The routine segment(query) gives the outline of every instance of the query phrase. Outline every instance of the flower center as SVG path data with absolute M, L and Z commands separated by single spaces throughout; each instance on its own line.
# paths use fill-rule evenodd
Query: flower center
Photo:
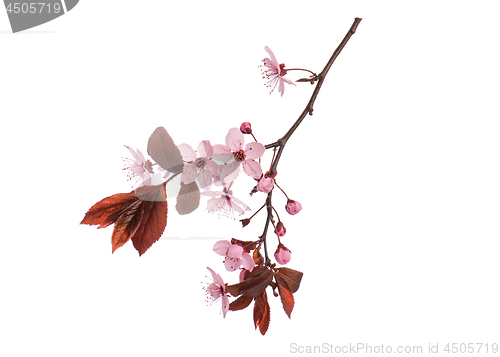
M 234 152 L 234 157 L 239 161 L 241 161 L 245 159 L 245 154 L 243 150 L 241 150 L 239 151 L 235 153 Z
M 196 168 L 200 169 L 204 167 L 205 166 L 205 162 L 204 158 L 197 158 L 195 162 L 195 164 Z
M 152 166 L 153 166 L 151 161 L 150 160 L 146 160 L 144 164 L 144 168 L 145 170 L 151 172 L 149 173 L 153 173 L 153 171 Z
M 285 64 L 283 63 L 279 65 L 280 69 L 280 75 L 281 77 L 287 74 L 287 70 L 285 68 L 284 70 Z

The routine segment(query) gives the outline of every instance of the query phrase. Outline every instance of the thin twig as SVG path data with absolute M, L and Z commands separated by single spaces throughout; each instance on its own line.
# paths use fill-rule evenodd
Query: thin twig
M 313 107 L 318 94 L 322 86 L 327 74 L 333 63 L 356 30 L 362 18 L 355 18 L 355 19 L 349 30 L 342 41 L 334 52 L 324 68 L 314 79 L 318 81 L 310 99 L 304 110 L 297 120 L 283 137 L 275 142 L 265 146 L 266 149 L 280 147 L 271 165 L 270 175 L 276 174 L 277 166 L 286 143 L 291 136 L 298 127 L 307 114 L 312 115 L 313 111 Z M 266 261 L 266 265 L 269 266 L 270 262 L 267 251 L 266 237 L 270 221 L 272 218 L 272 203 L 271 199 L 272 195 L 272 189 L 268 194 L 266 201 L 267 210 L 268 214 L 263 234 L 260 240 L 264 242 L 264 246 Z

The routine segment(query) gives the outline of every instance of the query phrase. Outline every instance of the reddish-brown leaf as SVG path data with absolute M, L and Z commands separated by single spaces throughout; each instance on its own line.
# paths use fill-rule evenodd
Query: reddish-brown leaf
M 155 242 L 159 239 L 165 228 L 167 217 L 167 207 L 165 185 L 161 184 L 157 186 L 143 186 L 129 193 L 120 193 L 106 198 L 93 205 L 80 224 L 99 225 L 99 228 L 103 228 L 115 223 L 115 225 L 112 236 L 112 252 L 123 245 L 131 238 L 134 245 L 141 255 Z
M 242 295 L 232 302 L 231 302 L 229 306 L 229 310 L 234 311 L 240 310 L 245 308 L 251 303 L 253 299 L 252 297 L 244 296 Z
M 133 237 L 139 227 L 140 226 L 143 214 L 142 201 L 138 199 L 127 207 L 127 209 L 122 212 L 115 221 L 115 226 L 112 235 L 112 254 L 118 248 L 122 246 L 132 237 Z
M 181 183 L 181 188 L 177 197 L 177 201 L 176 208 L 177 212 L 182 215 L 188 214 L 192 212 L 198 208 L 200 200 L 200 194 L 198 186 L 196 182 L 192 182 L 188 184 Z
M 256 265 L 260 266 L 264 264 L 264 259 L 259 249 L 255 249 L 253 253 L 253 259 Z
M 238 244 L 242 246 L 245 251 L 249 251 L 254 250 L 259 242 L 260 241 L 243 241 L 233 238 L 231 240 L 231 244 Z
M 241 283 L 227 286 L 225 290 L 234 296 L 242 295 L 247 296 L 254 298 L 261 295 L 263 291 L 265 291 L 266 287 L 271 283 L 273 275 L 271 269 L 266 269 L 257 275 L 247 276 L 245 280 Z
M 292 293 L 294 293 L 298 290 L 303 274 L 302 272 L 298 271 L 289 268 L 283 267 L 282 267 L 275 269 L 276 271 L 275 276 L 279 277 L 286 281 Z
M 118 211 L 122 214 L 122 211 L 138 198 L 132 192 L 128 193 L 119 193 L 105 198 L 93 205 L 85 215 L 84 219 L 79 224 L 96 225 L 101 225 L 97 228 L 103 228 L 115 222 L 118 217 L 111 221 L 107 221 L 107 218 Z
M 265 291 L 255 299 L 254 310 L 254 320 L 255 328 L 259 327 L 259 329 L 262 335 L 266 333 L 269 326 L 270 320 L 270 309 L 267 298 L 266 292 Z
M 131 238 L 134 246 L 141 256 L 153 243 L 155 243 L 160 238 L 166 226 L 167 220 L 167 212 L 166 189 L 164 183 L 157 186 L 144 186 L 137 189 L 138 193 L 140 189 L 144 189 L 143 193 L 138 194 L 139 197 L 144 197 L 147 201 L 143 200 L 141 205 L 142 211 L 142 218 L 139 226 L 135 233 Z
M 284 279 L 277 275 L 275 275 L 278 286 L 278 291 L 280 296 L 284 311 L 285 311 L 289 318 L 291 318 L 291 313 L 293 309 L 294 305 L 294 300 L 293 295 L 288 285 Z
M 154 161 L 164 169 L 172 173 L 177 173 L 182 172 L 184 165 L 180 151 L 175 144 L 165 128 L 161 127 L 158 127 L 149 138 L 148 145 L 148 153 Z

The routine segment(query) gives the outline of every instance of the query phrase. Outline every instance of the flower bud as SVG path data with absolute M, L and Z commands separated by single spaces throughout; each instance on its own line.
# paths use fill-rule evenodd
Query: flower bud
M 274 255 L 274 256 L 276 260 L 279 264 L 284 265 L 288 263 L 290 261 L 291 257 L 291 253 L 284 245 L 280 243 Z
M 250 134 L 252 133 L 251 124 L 248 122 L 243 122 L 240 127 L 240 131 L 244 134 Z
M 298 213 L 302 208 L 301 204 L 297 201 L 292 200 L 288 200 L 286 207 L 285 207 L 287 212 L 292 215 L 294 215 Z
M 257 184 L 257 190 L 266 193 L 268 193 L 273 189 L 274 185 L 274 181 L 271 177 L 262 177 Z
M 242 227 L 243 227 L 247 226 L 250 222 L 250 219 L 249 218 L 245 218 L 247 219 L 243 219 L 239 221 L 242 222 Z
M 281 221 L 279 221 L 276 226 L 275 231 L 276 234 L 280 237 L 284 236 L 286 232 L 286 229 Z

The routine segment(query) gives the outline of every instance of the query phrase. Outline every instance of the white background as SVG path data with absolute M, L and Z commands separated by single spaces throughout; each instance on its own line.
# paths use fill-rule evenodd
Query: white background
M 70 13 L 26 32 L 11 34 L 6 12 L 0 12 L 0 131 L 2 198 L 0 261 L 0 352 L 1 356 L 168 356 L 193 355 L 284 356 L 292 353 L 289 345 L 356 344 L 395 346 L 439 344 L 441 349 L 448 343 L 500 343 L 499 236 L 500 199 L 499 26 L 497 1 L 426 1 L 414 2 L 366 1 L 248 2 L 89 1 L 82 0 Z M 270 291 L 271 325 L 265 337 L 253 328 L 252 308 L 230 313 L 222 320 L 219 304 L 207 308 L 203 290 L 209 265 L 232 284 L 238 275 L 224 271 L 221 257 L 210 251 L 218 237 L 254 240 L 262 232 L 263 214 L 242 231 L 239 222 L 206 213 L 202 208 L 192 216 L 178 217 L 171 202 L 165 236 L 140 258 L 130 242 L 111 255 L 111 227 L 101 230 L 79 224 L 88 208 L 105 196 L 132 190 L 123 170 L 122 157 L 130 157 L 123 144 L 147 152 L 147 140 L 156 127 L 165 126 L 177 144 L 185 142 L 195 147 L 203 138 L 222 144 L 228 129 L 250 120 L 257 138 L 266 145 L 283 135 L 303 110 L 314 88 L 310 85 L 287 86 L 283 98 L 264 87 L 258 67 L 268 45 L 286 66 L 321 70 L 357 16 L 364 19 L 332 68 L 316 101 L 314 115 L 307 117 L 288 143 L 279 166 L 278 184 L 304 207 L 297 216 L 286 215 L 282 193 L 275 191 L 276 206 L 288 231 L 283 241 L 293 253 L 289 267 L 305 272 L 290 321 Z M 233 191 L 255 210 L 263 203 L 264 194 L 248 197 L 251 181 L 241 180 Z M 197 239 L 168 239 L 188 236 L 206 237 Z M 290 72 L 288 78 L 299 79 L 300 73 Z M 270 237 L 272 252 L 277 242 Z

